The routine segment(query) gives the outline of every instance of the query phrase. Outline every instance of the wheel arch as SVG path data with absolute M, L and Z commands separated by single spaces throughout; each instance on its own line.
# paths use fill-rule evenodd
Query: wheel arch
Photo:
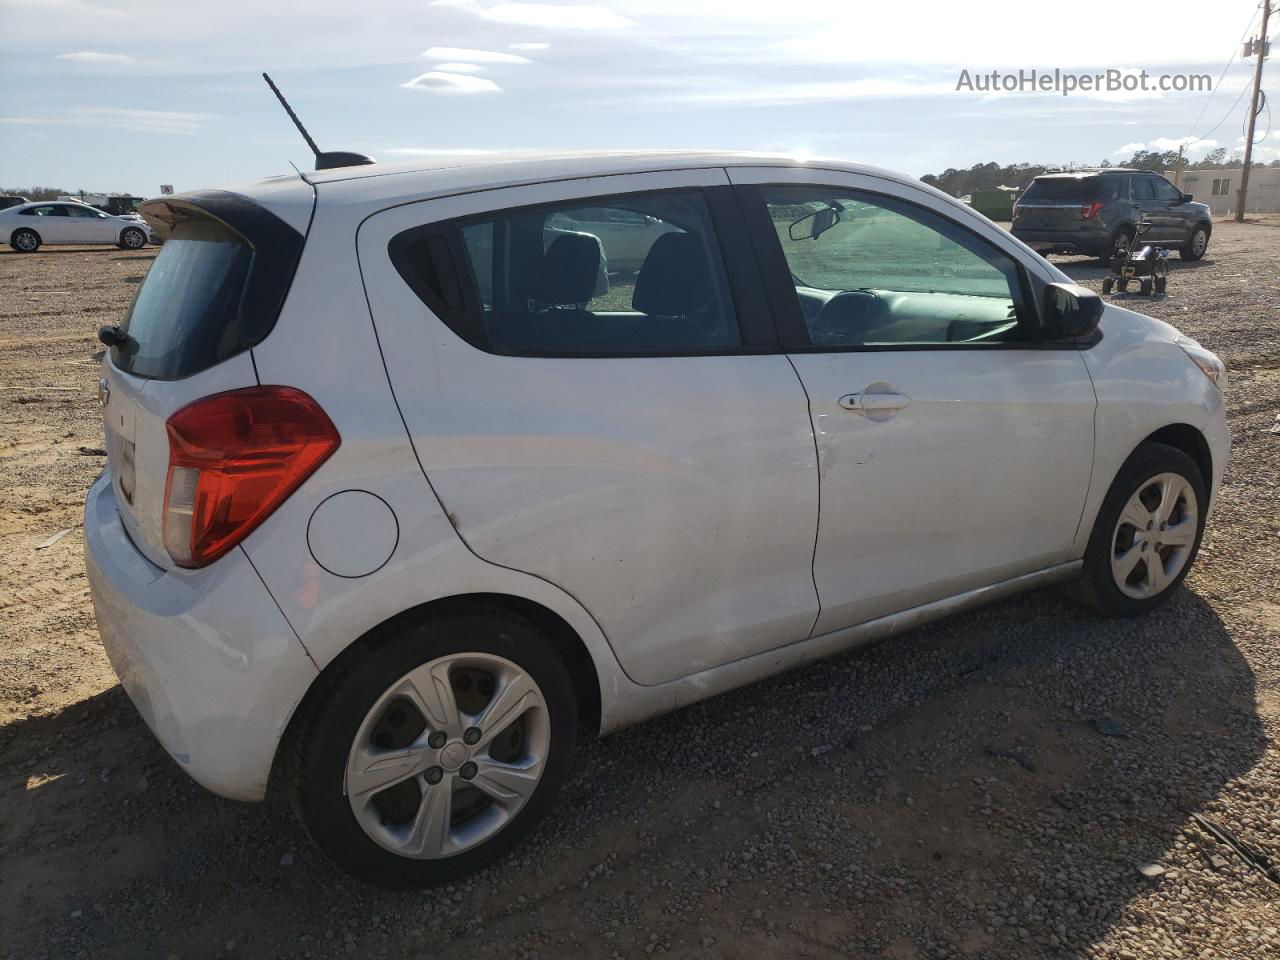
M 500 611 L 526 619 L 546 635 L 570 672 L 578 702 L 580 725 L 594 735 L 599 732 L 601 721 L 601 687 L 599 673 L 586 644 L 569 623 L 555 611 L 535 601 L 511 594 L 493 593 L 470 593 L 437 598 L 406 609 L 377 624 L 348 646 L 316 675 L 295 707 L 276 748 L 270 777 L 272 784 L 280 778 L 282 762 L 292 756 L 294 743 L 307 724 L 307 718 L 352 661 L 380 643 L 383 637 L 396 630 L 399 625 L 432 617 L 464 612 Z
M 1198 428 L 1186 423 L 1177 423 L 1167 425 L 1153 432 L 1143 439 L 1143 443 L 1150 442 L 1161 443 L 1178 449 L 1189 456 L 1197 464 L 1207 489 L 1212 488 L 1213 476 L 1213 466 L 1212 453 L 1206 438 Z
M 14 236 L 23 231 L 26 231 L 34 234 L 42 246 L 45 242 L 40 232 L 33 227 L 22 225 L 10 230 L 7 242 L 12 245 Z

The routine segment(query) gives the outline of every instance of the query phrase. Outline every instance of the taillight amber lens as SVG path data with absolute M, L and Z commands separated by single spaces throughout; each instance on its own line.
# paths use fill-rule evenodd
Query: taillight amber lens
M 327 415 L 309 395 L 289 386 L 260 386 L 211 395 L 174 412 L 167 422 L 169 461 L 164 503 L 163 544 L 175 563 L 184 567 L 203 567 L 230 551 L 278 507 L 340 446 L 340 436 Z

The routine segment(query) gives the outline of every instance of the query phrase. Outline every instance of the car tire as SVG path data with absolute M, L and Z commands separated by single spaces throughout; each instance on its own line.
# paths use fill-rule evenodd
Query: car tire
M 147 236 L 143 230 L 135 227 L 129 227 L 121 232 L 118 245 L 123 249 L 132 250 L 139 250 L 146 246 L 147 242 Z
M 1203 224 L 1199 224 L 1194 229 L 1187 243 L 1179 248 L 1179 255 L 1182 260 L 1195 261 L 1202 259 L 1206 252 L 1210 236 L 1209 229 Z
M 1101 290 L 1104 296 L 1112 293 L 1115 283 L 1113 278 L 1109 277 L 1103 279 Z
M 1119 618 L 1139 616 L 1164 603 L 1180 585 L 1194 563 L 1202 538 L 1208 501 L 1206 481 L 1194 460 L 1181 450 L 1155 442 L 1143 442 L 1125 462 L 1101 505 L 1085 554 L 1082 574 L 1071 593 L 1104 616 Z M 1151 557 L 1159 558 L 1148 567 Z
M 32 253 L 37 251 L 41 245 L 41 238 L 34 230 L 23 228 L 12 232 L 10 239 L 10 245 L 15 251 L 26 253 Z
M 453 881 L 486 867 L 516 846 L 544 818 L 569 771 L 577 735 L 577 699 L 571 675 L 548 638 L 528 622 L 505 611 L 489 608 L 398 620 L 373 633 L 327 670 L 305 703 L 303 718 L 291 736 L 288 777 L 294 806 L 312 839 L 343 870 L 374 885 L 397 889 L 418 888 Z M 393 767 L 396 780 L 383 782 L 382 776 Z
M 1111 236 L 1106 249 L 1097 257 L 1103 265 L 1109 266 L 1113 264 L 1118 256 L 1122 262 L 1127 256 L 1128 248 L 1132 245 L 1135 235 L 1134 230 L 1130 227 L 1119 227 Z

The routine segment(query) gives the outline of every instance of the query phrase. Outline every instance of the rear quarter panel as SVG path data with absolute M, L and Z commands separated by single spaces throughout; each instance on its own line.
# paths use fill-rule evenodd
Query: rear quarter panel
M 415 457 L 388 382 L 365 295 L 355 251 L 355 237 L 362 215 L 358 207 L 326 206 L 322 194 L 294 283 L 274 331 L 252 351 L 261 383 L 292 385 L 309 393 L 331 417 L 343 441 L 331 458 L 244 542 L 244 548 L 310 655 L 322 669 L 364 634 L 399 613 L 436 599 L 475 593 L 500 593 L 529 599 L 560 615 L 583 641 L 596 666 L 605 700 L 611 685 L 628 685 L 594 620 L 575 600 L 546 581 L 483 561 L 468 550 L 442 508 Z M 308 547 L 308 524 L 317 506 L 334 493 L 357 489 L 378 495 L 394 511 L 400 534 L 390 559 L 376 571 L 360 577 L 340 577 L 317 564 Z

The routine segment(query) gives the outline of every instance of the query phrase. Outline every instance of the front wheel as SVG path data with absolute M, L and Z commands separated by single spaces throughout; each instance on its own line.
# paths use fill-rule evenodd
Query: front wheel
M 126 229 L 121 233 L 119 244 L 123 249 L 136 250 L 143 248 L 147 242 L 147 238 L 145 233 L 140 229 L 131 227 Z
M 1208 230 L 1203 226 L 1197 226 L 1186 244 L 1180 248 L 1179 253 L 1181 259 L 1189 261 L 1198 261 L 1204 256 L 1209 240 Z
M 548 640 L 530 624 L 501 610 L 442 615 L 399 626 L 353 651 L 351 660 L 310 697 L 306 717 L 297 733 L 291 775 L 294 804 L 314 841 L 345 871 L 370 883 L 393 888 L 422 887 L 455 880 L 481 869 L 513 848 L 545 816 L 570 768 L 577 727 L 577 701 L 570 675 Z
M 23 228 L 16 231 L 11 235 L 10 242 L 11 247 L 20 252 L 28 253 L 37 251 L 41 244 L 40 237 L 32 230 Z
M 1083 600 L 1106 617 L 1130 617 L 1143 614 L 1165 602 L 1189 572 L 1197 554 L 1203 532 L 1205 512 L 1208 504 L 1206 482 L 1195 462 L 1179 449 L 1148 441 L 1139 446 L 1122 467 L 1102 504 L 1086 551 L 1079 591 Z

